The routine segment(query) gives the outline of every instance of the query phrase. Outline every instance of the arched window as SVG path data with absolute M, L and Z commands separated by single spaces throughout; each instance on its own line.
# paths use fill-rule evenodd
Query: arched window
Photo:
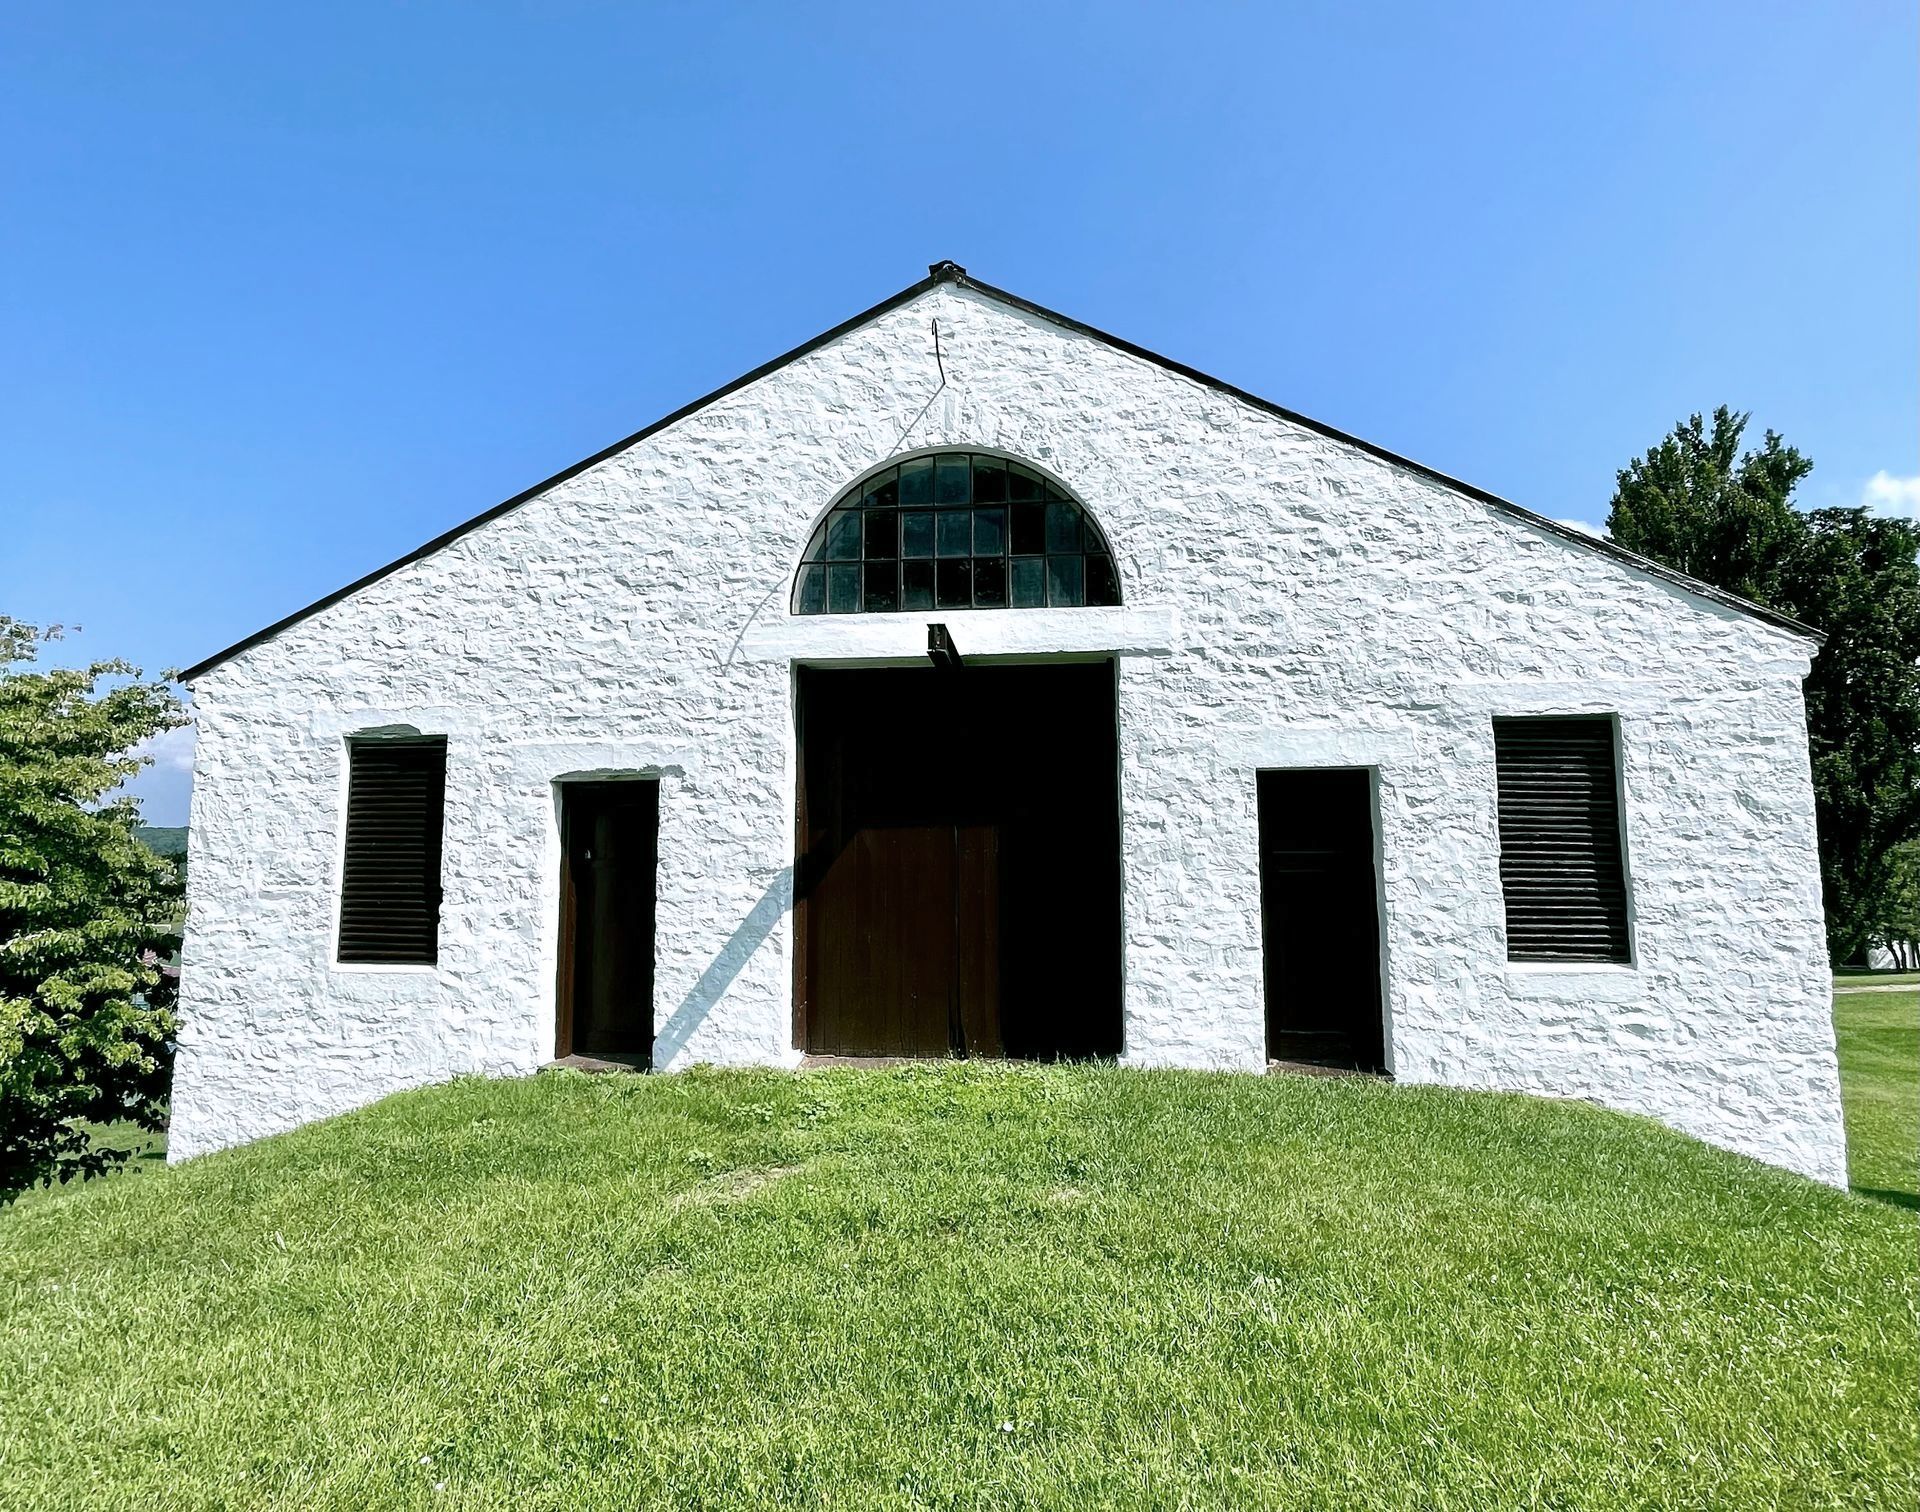
M 1120 602 L 1119 582 L 1109 544 L 1082 507 L 1037 472 L 1001 457 L 960 452 L 915 458 L 880 471 L 839 498 L 813 535 L 796 581 L 793 608 L 796 614 L 1116 605 Z

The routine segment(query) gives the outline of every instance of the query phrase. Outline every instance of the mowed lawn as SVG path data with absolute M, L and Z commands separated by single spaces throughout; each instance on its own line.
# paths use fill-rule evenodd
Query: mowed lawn
M 1914 1213 L 1775 1172 L 1641 1121 L 1574 1104 L 1344 1080 L 951 1064 L 890 1070 L 466 1081 L 185 1166 L 53 1193 L 0 1218 L 0 1501 L 11 1506 L 1054 1507 L 1914 1506 L 1920 1497 L 1920 1302 Z
M 1856 1191 L 1920 1210 L 1920 975 L 1907 973 L 1891 976 L 1842 976 L 1836 979 L 1835 1018 L 1848 1135 L 1850 1178 Z

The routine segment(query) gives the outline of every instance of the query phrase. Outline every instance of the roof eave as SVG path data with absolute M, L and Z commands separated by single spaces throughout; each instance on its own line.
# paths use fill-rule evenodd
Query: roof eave
M 1709 600 L 1823 645 L 1827 634 L 1800 621 L 1598 537 L 1579 530 L 1405 456 L 1280 405 L 1144 347 L 959 272 L 950 280 L 1045 320 L 1094 339 L 1286 421 L 1343 444 L 1489 506 L 1586 549 L 1603 554 Z
M 940 264 L 924 279 L 606 447 L 442 533 L 418 547 L 289 614 L 177 674 L 177 681 L 188 682 L 399 570 L 434 553 L 473 530 L 505 514 L 722 399 L 927 292 L 938 283 L 953 280 L 944 270 L 951 265 Z
M 434 553 L 464 535 L 747 386 L 946 282 L 965 288 L 1102 343 L 1255 408 L 1474 499 L 1580 547 L 1606 555 L 1703 598 L 1822 645 L 1824 632 L 1607 541 L 1584 533 L 1426 465 L 1274 403 L 1189 366 L 971 276 L 953 262 L 934 263 L 928 276 L 796 347 L 454 527 L 431 540 L 178 673 L 178 680 L 189 683 L 220 665 L 407 566 Z

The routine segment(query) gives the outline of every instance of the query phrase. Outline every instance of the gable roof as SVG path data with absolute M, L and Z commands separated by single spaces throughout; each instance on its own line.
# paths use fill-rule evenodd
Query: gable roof
M 720 400 L 945 283 L 972 290 L 998 302 L 1094 340 L 1477 501 L 1586 550 L 1592 551 L 1768 624 L 1824 644 L 1825 634 L 1799 621 L 1533 511 L 1411 459 L 1286 408 L 1174 360 L 974 278 L 953 261 L 931 264 L 928 276 L 798 346 L 456 526 L 406 554 L 328 594 L 182 671 L 178 680 L 189 681 L 389 575 L 442 549 L 466 534 Z

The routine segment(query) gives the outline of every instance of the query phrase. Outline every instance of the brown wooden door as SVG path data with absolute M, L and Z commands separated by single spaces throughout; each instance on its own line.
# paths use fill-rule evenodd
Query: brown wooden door
M 1060 666 L 803 670 L 800 681 L 800 840 L 797 868 L 796 1044 L 811 1053 L 865 1056 L 1093 1056 L 1119 1050 L 1119 886 L 1113 676 L 1108 664 Z
M 650 1065 L 653 1037 L 653 999 L 659 786 L 656 780 L 569 784 L 563 788 L 563 872 L 557 1056 L 581 1055 Z
M 817 881 L 808 911 L 809 947 L 817 985 L 810 1019 L 809 1048 L 817 1054 L 940 1056 L 951 1054 L 998 1054 L 998 891 L 997 836 L 991 826 L 886 823 L 856 825 Z

